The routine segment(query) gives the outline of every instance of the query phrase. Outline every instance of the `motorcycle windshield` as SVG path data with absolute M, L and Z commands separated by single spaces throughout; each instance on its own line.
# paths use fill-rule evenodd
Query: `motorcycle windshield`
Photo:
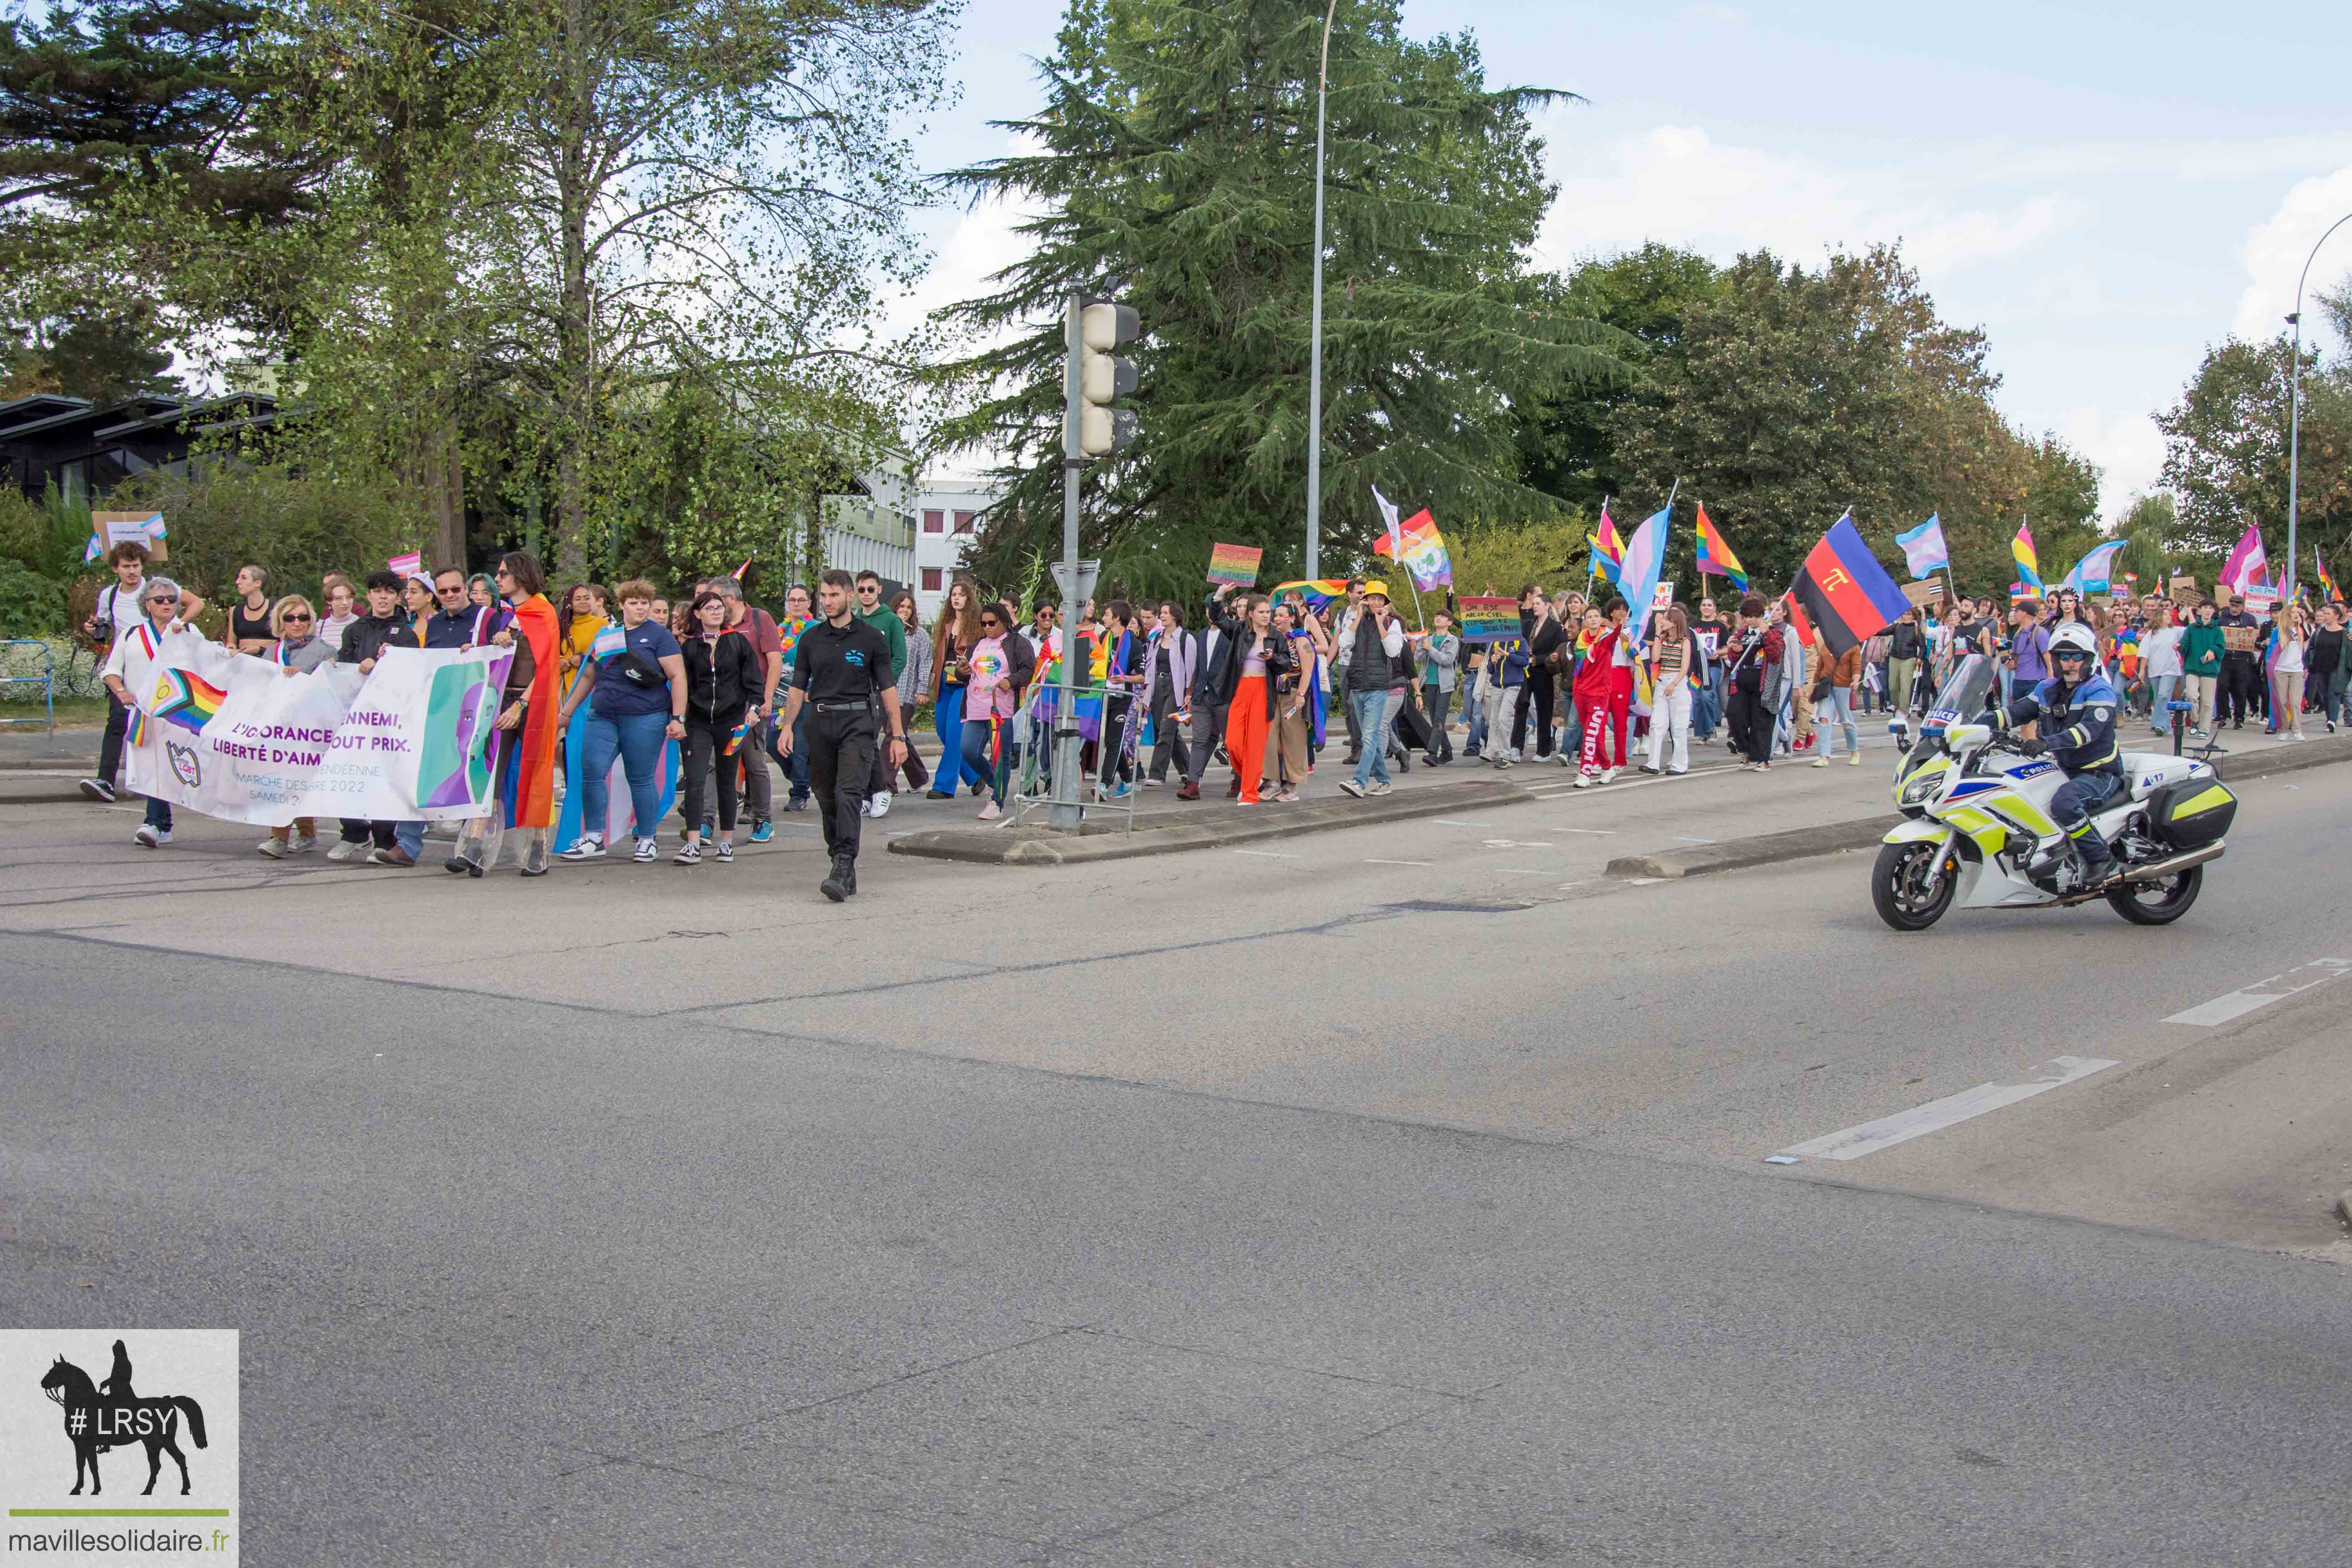
M 1990 704 L 1997 670 L 1994 661 L 1981 655 L 1970 655 L 1955 667 L 1936 697 L 1936 704 L 1924 718 L 1919 741 L 1913 749 L 1913 757 L 1923 760 L 1939 747 L 1947 726 L 1977 717 Z

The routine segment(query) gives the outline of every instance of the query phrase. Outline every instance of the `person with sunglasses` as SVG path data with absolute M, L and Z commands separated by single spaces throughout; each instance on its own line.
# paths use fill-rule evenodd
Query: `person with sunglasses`
M 277 638 L 263 653 L 289 678 L 334 661 L 336 647 L 316 634 L 317 617 L 310 601 L 300 595 L 289 595 L 278 602 L 269 622 Z M 258 853 L 274 859 L 310 851 L 316 846 L 316 820 L 312 817 L 295 817 L 289 824 L 271 828 L 269 836 L 257 847 Z
M 194 634 L 191 623 L 205 602 L 194 594 L 184 595 L 175 582 L 164 577 L 145 578 L 140 590 L 139 605 L 144 619 L 116 638 L 101 674 L 109 692 L 126 709 L 141 708 L 150 701 L 172 639 Z M 133 837 L 143 847 L 159 847 L 170 844 L 173 817 L 169 802 L 149 795 L 142 824 Z
M 456 568 L 444 568 L 435 575 L 432 587 L 436 607 L 414 622 L 419 647 L 460 649 L 470 645 L 481 608 L 472 602 L 465 574 Z
M 977 639 L 964 651 L 967 679 L 961 696 L 958 752 L 964 772 L 990 791 L 979 819 L 992 822 L 1002 816 L 1003 800 L 1021 750 L 1014 721 L 1020 693 L 1034 674 L 1036 660 L 1025 639 L 1015 633 L 1009 606 L 1000 600 L 982 604 L 977 617 Z

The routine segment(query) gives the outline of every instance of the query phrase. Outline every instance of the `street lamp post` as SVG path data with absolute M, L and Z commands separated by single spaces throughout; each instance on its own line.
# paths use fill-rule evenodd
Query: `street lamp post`
M 1329 0 L 1321 47 L 1321 65 L 1318 87 L 1314 212 L 1314 244 L 1310 342 L 1310 408 L 1305 558 L 1305 576 L 1310 580 L 1319 577 L 1320 433 L 1322 304 L 1323 295 L 1325 133 L 1329 42 L 1338 0 Z
M 2349 212 L 2329 226 L 2315 242 L 2298 279 L 2294 312 L 2287 318 L 2294 330 L 2291 355 L 2291 413 L 2288 563 L 2286 575 L 2281 579 L 2283 587 L 2290 594 L 2300 569 L 2297 549 L 2299 458 L 2300 368 L 2300 321 L 2304 291 L 2310 268 L 2327 237 L 2352 219 Z

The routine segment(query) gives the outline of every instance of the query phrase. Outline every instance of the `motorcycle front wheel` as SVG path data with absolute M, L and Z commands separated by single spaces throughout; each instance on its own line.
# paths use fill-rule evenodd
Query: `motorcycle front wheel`
M 2132 923 L 2147 926 L 2165 925 L 2183 916 L 2200 895 L 2203 868 L 2202 865 L 2189 868 L 2162 881 L 2123 884 L 2108 891 L 2107 900 L 2118 914 Z
M 1896 931 L 1917 931 L 1932 926 L 1948 910 L 1957 890 L 1957 873 L 1941 878 L 1930 892 L 1925 884 L 1947 847 L 1923 842 L 1883 845 L 1874 865 L 1872 893 L 1874 909 L 1885 922 Z

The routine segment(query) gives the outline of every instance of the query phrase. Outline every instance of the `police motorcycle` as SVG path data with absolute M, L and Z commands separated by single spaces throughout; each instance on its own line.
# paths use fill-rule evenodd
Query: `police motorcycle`
M 2209 762 L 2171 754 L 2126 751 L 2120 756 L 2126 787 L 2090 818 L 2115 857 L 2116 876 L 2101 886 L 2086 886 L 2086 869 L 2052 814 L 2052 798 L 2067 775 L 2050 759 L 2021 752 L 1993 710 L 1998 671 L 1994 659 L 1971 654 L 1952 669 L 1894 771 L 1894 801 L 1906 820 L 1886 834 L 1873 871 L 1873 904 L 1886 924 L 1901 931 L 1925 931 L 1952 909 L 2067 907 L 2102 897 L 2126 920 L 2139 925 L 2166 925 L 2187 912 L 2200 890 L 2204 865 L 2222 855 L 2237 802 Z

